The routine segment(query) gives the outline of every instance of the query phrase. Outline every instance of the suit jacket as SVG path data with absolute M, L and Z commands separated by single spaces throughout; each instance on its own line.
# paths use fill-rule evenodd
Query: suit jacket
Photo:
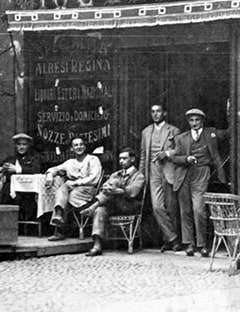
M 133 201 L 138 200 L 138 196 L 141 192 L 144 186 L 145 180 L 143 174 L 139 172 L 135 167 L 134 169 L 124 180 L 124 182 L 122 182 L 122 178 L 121 171 L 114 172 L 105 183 L 113 184 L 114 185 L 118 187 L 123 188 L 125 192 L 124 195 L 116 195 L 110 196 L 106 195 L 101 192 L 97 195 L 97 200 L 102 204 L 108 203 L 107 202 L 112 199 L 112 197 L 116 197 L 117 202 L 122 200 L 122 199 L 133 202 Z
M 143 173 L 145 177 L 146 183 L 149 183 L 150 161 L 151 145 L 151 141 L 152 135 L 154 128 L 154 124 L 151 124 L 142 131 L 141 147 L 140 156 L 140 160 L 139 171 Z M 175 145 L 175 136 L 181 132 L 178 128 L 167 123 L 163 125 L 162 133 L 161 144 L 159 151 L 169 151 L 171 157 L 174 153 Z M 173 184 L 174 176 L 175 166 L 170 158 L 163 160 L 163 173 L 168 183 Z
M 182 184 L 186 176 L 188 169 L 190 165 L 186 160 L 189 155 L 190 157 L 191 139 L 191 130 L 188 131 L 181 134 L 176 137 L 176 146 L 175 155 L 172 156 L 173 162 L 177 164 L 175 173 L 174 190 L 177 191 Z M 219 130 L 215 128 L 211 127 L 212 128 L 204 128 L 202 134 L 204 136 L 212 161 L 213 165 L 217 172 L 217 176 L 220 182 L 226 183 L 226 179 L 218 149 L 218 140 L 226 138 L 229 134 L 229 130 Z

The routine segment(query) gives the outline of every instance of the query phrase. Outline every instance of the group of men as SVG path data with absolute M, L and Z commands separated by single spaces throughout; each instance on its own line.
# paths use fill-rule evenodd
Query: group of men
M 185 114 L 190 127 L 190 130 L 180 134 L 180 130 L 165 121 L 166 111 L 162 105 L 153 105 L 151 109 L 153 124 L 143 130 L 142 135 L 140 162 L 139 170 L 144 173 L 146 180 L 149 185 L 154 216 L 161 230 L 165 242 L 161 250 L 162 251 L 168 248 L 178 252 L 184 244 L 187 256 L 193 256 L 196 250 L 200 252 L 203 257 L 207 257 L 209 253 L 207 243 L 207 217 L 206 208 L 203 195 L 207 190 L 212 169 L 216 170 L 219 182 L 226 183 L 226 180 L 218 148 L 218 140 L 225 139 L 228 135 L 228 130 L 220 130 L 204 127 L 205 114 L 202 110 L 195 108 L 188 110 Z M 181 234 L 179 233 L 177 224 L 178 214 L 178 206 L 180 209 L 180 214 Z
M 135 154 L 132 148 L 126 147 L 119 151 L 119 162 L 120 170 L 113 173 L 102 186 L 100 192 L 95 196 L 96 187 L 102 174 L 102 168 L 98 157 L 87 153 L 84 140 L 80 137 L 76 137 L 71 140 L 71 147 L 74 157 L 55 167 L 48 169 L 46 173 L 46 187 L 51 187 L 55 176 L 59 174 L 64 176 L 65 181 L 57 191 L 54 209 L 51 222 L 57 229 L 56 233 L 48 239 L 54 241 L 64 239 L 63 229 L 67 213 L 71 207 L 80 208 L 82 215 L 93 217 L 92 234 L 94 243 L 87 256 L 97 256 L 102 254 L 102 241 L 104 237 L 106 221 L 109 216 L 117 214 L 134 214 L 139 213 L 141 204 L 140 195 L 145 184 L 150 193 L 153 213 L 162 234 L 164 243 L 160 251 L 171 249 L 177 253 L 184 245 L 187 256 L 193 256 L 197 249 L 203 257 L 208 257 L 207 234 L 207 216 L 203 198 L 203 194 L 207 190 L 212 168 L 216 168 L 220 183 L 226 183 L 218 148 L 218 139 L 224 138 L 228 135 L 228 131 L 204 127 L 205 114 L 202 110 L 195 108 L 189 110 L 185 113 L 191 130 L 183 133 L 176 127 L 166 123 L 165 118 L 167 113 L 163 105 L 159 104 L 151 106 L 152 124 L 145 128 L 142 133 L 139 170 L 135 166 Z M 14 173 L 38 173 L 40 169 L 39 159 L 30 155 L 28 148 L 32 142 L 32 138 L 25 134 L 19 134 L 13 137 L 16 147 L 16 156 L 8 159 L 0 164 L 0 170 L 6 177 L 2 192 L 2 203 L 11 203 L 9 196 L 10 175 Z M 181 234 L 178 228 L 180 208 Z M 23 145 L 27 146 L 24 150 Z

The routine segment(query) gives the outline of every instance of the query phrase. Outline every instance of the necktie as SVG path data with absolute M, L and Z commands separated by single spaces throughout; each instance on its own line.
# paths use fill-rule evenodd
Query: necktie
M 195 131 L 195 141 L 198 141 L 200 137 L 200 134 L 198 129 L 196 130 Z
M 121 176 L 121 180 L 123 184 L 125 184 L 127 180 L 127 175 L 126 170 L 122 170 Z

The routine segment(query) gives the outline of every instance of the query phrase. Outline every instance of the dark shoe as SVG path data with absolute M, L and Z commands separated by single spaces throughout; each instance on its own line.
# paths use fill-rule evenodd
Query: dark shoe
M 170 245 L 165 244 L 161 246 L 160 251 L 162 253 L 166 251 L 172 249 L 168 246 Z
M 208 251 L 207 247 L 202 247 L 200 251 L 202 257 L 208 257 L 209 253 L 209 249 Z
M 182 249 L 180 244 L 178 242 L 174 242 L 172 245 L 172 250 L 175 252 L 181 251 L 181 249 Z
M 66 237 L 62 234 L 58 233 L 54 235 L 53 235 L 48 238 L 48 241 L 58 241 L 66 239 L 64 238 Z
M 186 251 L 186 255 L 189 256 L 194 256 L 194 248 L 192 244 L 188 245 L 187 249 L 184 251 Z
M 86 252 L 86 256 L 90 257 L 94 257 L 97 256 L 102 255 L 102 250 L 94 248 L 92 248 L 92 250 L 91 248 L 87 254 Z
M 52 223 L 56 225 L 61 226 L 64 224 L 64 220 L 62 216 L 61 215 L 57 215 L 53 217 L 52 222 Z

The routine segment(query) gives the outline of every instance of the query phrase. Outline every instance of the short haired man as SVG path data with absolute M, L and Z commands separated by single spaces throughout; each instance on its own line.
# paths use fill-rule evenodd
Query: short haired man
M 57 241 L 65 238 L 60 229 L 64 227 L 67 210 L 66 209 L 68 205 L 79 208 L 83 206 L 92 200 L 98 182 L 101 176 L 102 167 L 98 157 L 91 155 L 86 152 L 86 145 L 82 137 L 76 137 L 71 140 L 71 150 L 76 158 L 72 158 L 57 166 L 47 170 L 46 187 L 50 187 L 53 182 L 53 178 L 58 174 L 65 174 L 66 180 L 58 189 L 56 193 L 55 205 L 51 223 L 59 229 L 54 236 L 49 237 L 49 241 Z
M 40 172 L 40 160 L 39 155 L 35 153 L 31 150 L 31 146 L 33 141 L 32 137 L 24 133 L 18 133 L 12 137 L 13 142 L 15 146 L 15 154 L 8 157 L 0 163 L 0 172 L 3 174 L 5 182 L 3 185 L 1 203 L 4 204 L 15 204 L 20 206 L 20 212 L 19 219 L 27 221 L 30 220 L 34 220 L 36 217 L 36 204 L 34 199 L 35 193 L 17 193 L 17 197 L 13 199 L 10 195 L 10 178 L 12 174 L 35 174 Z
M 217 175 L 220 182 L 226 183 L 225 175 L 221 163 L 218 147 L 218 139 L 224 139 L 228 134 L 228 130 L 218 130 L 215 128 L 208 128 L 204 127 L 204 120 L 206 116 L 202 110 L 194 108 L 189 110 L 185 114 L 189 124 L 190 130 L 183 133 L 176 137 L 176 151 L 173 160 L 177 165 L 174 184 L 174 190 L 178 192 L 178 196 L 181 214 L 182 238 L 183 243 L 187 245 L 186 252 L 187 256 L 193 256 L 195 249 L 195 230 L 196 232 L 196 242 L 200 252 L 203 257 L 207 257 L 208 255 L 206 231 L 207 233 L 207 216 L 203 196 L 208 187 L 210 176 L 211 166 L 217 170 Z
M 154 216 L 163 235 L 164 244 L 161 249 L 162 253 L 166 249 L 170 248 L 174 251 L 179 251 L 181 247 L 178 237 L 178 232 L 177 228 L 178 220 L 178 210 L 176 195 L 173 191 L 174 172 L 175 166 L 171 160 L 171 156 L 174 152 L 175 144 L 175 136 L 180 133 L 179 129 L 169 124 L 165 121 L 166 111 L 162 104 L 155 104 L 151 106 L 151 114 L 153 122 L 142 131 L 141 148 L 139 171 L 144 174 L 146 181 L 150 188 L 151 199 Z
M 105 228 L 105 223 L 108 216 L 122 214 L 124 215 L 135 214 L 140 211 L 141 203 L 138 197 L 144 185 L 144 176 L 134 167 L 135 157 L 135 152 L 130 148 L 123 148 L 119 154 L 119 163 L 121 170 L 113 173 L 110 177 L 104 184 L 101 191 L 97 196 L 97 200 L 94 204 L 81 213 L 85 215 L 93 215 L 93 220 L 92 235 L 94 242 L 93 248 L 89 250 L 89 252 L 85 255 L 92 257 L 97 256 L 102 254 L 102 240 L 104 236 Z

